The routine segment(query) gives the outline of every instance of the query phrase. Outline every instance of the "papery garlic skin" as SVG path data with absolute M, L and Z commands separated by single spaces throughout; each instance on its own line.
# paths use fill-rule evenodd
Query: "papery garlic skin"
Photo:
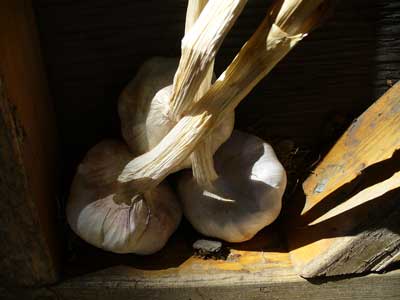
M 67 206 L 67 219 L 70 226 L 76 234 L 89 243 L 105 250 L 117 253 L 134 253 L 144 255 L 155 253 L 163 247 L 180 223 L 182 212 L 175 195 L 170 187 L 164 182 L 153 189 L 141 195 L 129 195 L 125 192 L 120 192 L 116 179 L 120 171 L 132 157 L 126 145 L 118 141 L 105 140 L 93 147 L 80 165 L 73 181 Z
M 172 84 L 179 60 L 171 58 L 155 57 L 145 62 L 140 68 L 134 79 L 127 85 L 121 94 L 119 101 L 119 113 L 121 121 L 122 134 L 130 149 L 136 156 L 144 153 L 154 148 L 162 139 L 177 123 L 170 118 L 170 99 L 172 92 Z M 234 112 L 231 112 L 211 134 L 212 143 L 211 148 L 214 154 L 218 147 L 228 139 L 232 132 L 234 124 Z M 178 169 L 189 168 L 191 164 L 189 157 Z
M 229 140 L 220 147 L 214 156 L 215 166 L 220 178 L 213 182 L 214 189 L 209 191 L 202 189 L 195 181 L 190 173 L 185 171 L 178 180 L 178 189 L 185 216 L 197 231 L 207 236 L 221 239 L 230 242 L 242 242 L 250 239 L 260 230 L 274 221 L 278 216 L 281 210 L 282 198 L 286 185 L 286 172 L 276 156 L 271 146 L 255 136 L 235 130 Z

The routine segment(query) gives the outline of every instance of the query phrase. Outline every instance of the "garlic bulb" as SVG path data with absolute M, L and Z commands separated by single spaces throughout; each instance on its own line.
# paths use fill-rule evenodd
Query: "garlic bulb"
M 181 216 L 181 208 L 173 192 L 167 183 L 163 182 L 156 187 L 142 194 L 129 194 L 119 189 L 117 182 L 117 176 L 132 157 L 126 145 L 118 141 L 110 140 L 105 140 L 93 147 L 87 154 L 83 161 L 79 166 L 72 185 L 67 206 L 67 215 L 68 223 L 76 234 L 89 243 L 99 248 L 118 253 L 150 254 L 158 251 L 163 247 L 180 222 Z
M 178 180 L 178 189 L 185 216 L 197 231 L 207 236 L 219 238 L 231 242 L 242 242 L 250 239 L 260 230 L 271 223 L 278 217 L 281 207 L 281 201 L 286 185 L 286 172 L 278 160 L 271 146 L 257 137 L 235 130 L 229 140 L 221 146 L 215 155 L 215 167 L 220 177 L 213 183 L 214 189 L 209 191 L 202 189 L 195 181 L 189 171 L 185 172 Z
M 168 133 L 177 123 L 171 119 L 170 112 L 170 99 L 172 91 L 172 84 L 174 76 L 178 63 L 176 59 L 158 57 L 154 57 L 143 64 L 134 79 L 126 86 L 121 95 L 119 101 L 119 112 L 123 136 L 129 147 L 135 156 L 140 155 L 154 148 Z M 228 139 L 233 129 L 234 121 L 234 113 L 233 111 L 226 116 L 223 122 L 213 130 L 210 137 L 211 143 L 210 147 L 213 154 L 218 149 L 220 145 Z M 187 158 L 182 165 L 177 167 L 177 170 L 190 167 L 192 163 Z

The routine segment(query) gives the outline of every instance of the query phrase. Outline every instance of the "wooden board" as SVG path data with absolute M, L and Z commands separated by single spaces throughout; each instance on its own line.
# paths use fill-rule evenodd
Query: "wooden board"
M 356 300 L 373 299 L 398 300 L 400 296 L 400 271 L 394 271 L 381 275 L 374 274 L 362 277 L 348 278 L 339 278 L 334 281 L 318 280 L 310 282 L 297 276 L 293 271 L 287 269 L 273 260 L 269 260 L 271 265 L 263 270 L 248 270 L 245 265 L 236 265 L 241 270 L 223 270 L 211 265 L 205 269 L 194 261 L 190 264 L 179 269 L 167 270 L 154 276 L 148 275 L 152 271 L 146 272 L 121 266 L 69 280 L 57 285 L 35 290 L 8 290 L 0 289 L 0 297 L 5 300 L 33 299 L 64 300 L 109 300 L 113 299 L 160 300 L 215 300 L 219 299 L 230 300 L 244 299 L 253 300 L 259 299 L 290 300 L 318 300 L 322 299 L 331 300 L 343 300 L 352 299 Z M 200 274 L 187 276 L 190 269 L 203 272 Z M 265 253 L 266 260 L 273 257 L 273 253 Z
M 55 216 L 56 212 L 55 179 L 55 137 L 54 118 L 43 71 L 32 9 L 30 1 L 16 0 L 0 1 L 0 170 L 0 280 L 2 285 L 37 285 L 52 282 L 56 279 L 56 239 Z
M 400 253 L 400 83 L 397 83 L 357 119 L 353 123 L 303 184 L 305 199 L 301 206 L 302 210 L 296 217 L 291 214 L 287 227 L 290 253 L 294 265 L 299 274 L 305 277 L 358 273 L 374 270 L 380 270 L 392 262 Z

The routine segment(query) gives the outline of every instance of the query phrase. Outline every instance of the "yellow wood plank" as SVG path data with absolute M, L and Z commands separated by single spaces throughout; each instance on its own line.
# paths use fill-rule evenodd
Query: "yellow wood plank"
M 374 164 L 390 158 L 396 149 L 400 149 L 400 83 L 397 83 L 356 120 L 339 140 L 310 176 L 303 184 L 303 188 L 307 201 L 302 213 L 307 211 L 320 201 L 340 187 L 357 177 L 365 169 Z

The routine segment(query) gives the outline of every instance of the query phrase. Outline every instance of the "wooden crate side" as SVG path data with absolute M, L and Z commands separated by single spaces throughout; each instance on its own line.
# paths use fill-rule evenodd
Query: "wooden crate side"
M 56 258 L 57 247 L 55 227 L 55 208 L 56 204 L 55 189 L 55 124 L 42 64 L 31 2 L 22 0 L 8 0 L 0 2 L 0 159 L 1 163 L 0 174 L 0 228 L 2 244 L 0 248 L 0 274 L 3 285 L 37 285 L 52 282 L 56 279 Z

